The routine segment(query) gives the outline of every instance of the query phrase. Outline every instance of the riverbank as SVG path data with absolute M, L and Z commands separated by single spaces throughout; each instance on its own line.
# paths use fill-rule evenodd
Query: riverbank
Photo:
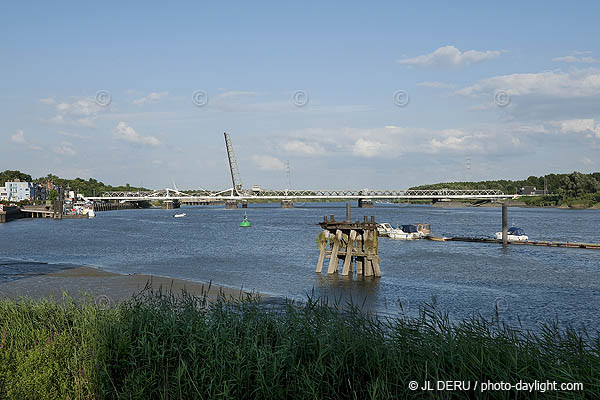
M 506 327 L 496 319 L 488 320 L 475 316 L 456 324 L 430 306 L 414 318 L 379 319 L 349 305 L 340 309 L 319 299 L 310 299 L 300 304 L 289 303 L 277 308 L 262 305 L 253 297 L 237 300 L 217 299 L 212 303 L 203 296 L 176 296 L 146 289 L 136 296 L 113 307 L 105 308 L 101 304 L 73 302 L 25 301 L 0 300 L 0 398 L 95 398 L 315 399 L 375 399 L 444 397 L 449 398 L 503 398 L 549 394 L 557 398 L 595 398 L 600 392 L 600 383 L 592 371 L 600 369 L 600 340 L 570 330 L 562 331 L 555 325 L 546 325 L 538 335 Z M 525 389 L 482 387 L 490 382 L 527 385 Z M 555 388 L 545 382 L 557 382 Z
M 215 299 L 220 293 L 228 298 L 239 298 L 244 292 L 223 286 L 146 274 L 130 274 L 126 275 L 114 273 L 98 268 L 86 266 L 73 266 L 60 269 L 56 271 L 49 270 L 45 273 L 22 274 L 16 279 L 12 279 L 6 282 L 0 283 L 0 297 L 15 298 L 24 297 L 34 299 L 45 299 L 50 298 L 61 299 L 65 293 L 76 299 L 90 296 L 103 305 L 111 305 L 130 298 L 145 288 L 168 290 L 179 294 L 184 290 L 188 293 L 195 295 L 202 295 L 206 294 L 209 299 Z
M 592 206 L 587 206 L 579 204 L 570 205 L 541 205 L 529 204 L 522 201 L 508 200 L 507 203 L 509 207 L 540 209 L 544 208 L 549 209 L 579 210 L 600 210 L 600 203 Z M 440 201 L 433 203 L 429 203 L 432 207 L 439 208 L 452 208 L 475 207 L 480 207 L 484 208 L 493 207 L 501 207 L 502 203 L 500 202 L 483 202 L 479 203 L 456 201 Z

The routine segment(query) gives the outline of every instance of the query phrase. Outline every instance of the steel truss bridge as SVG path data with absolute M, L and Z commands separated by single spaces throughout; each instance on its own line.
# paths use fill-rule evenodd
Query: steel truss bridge
M 502 191 L 493 189 L 473 190 L 434 189 L 426 190 L 372 190 L 368 189 L 358 190 L 264 190 L 249 191 L 243 188 L 242 182 L 236 158 L 229 134 L 224 133 L 225 142 L 231 176 L 233 187 L 222 191 L 211 191 L 205 190 L 185 193 L 176 189 L 169 189 L 153 191 L 142 191 L 132 192 L 128 191 L 106 192 L 99 196 L 85 198 L 94 201 L 175 201 L 197 203 L 207 202 L 250 201 L 296 201 L 309 200 L 313 201 L 338 200 L 384 200 L 407 199 L 435 199 L 439 200 L 461 199 L 484 200 L 506 199 L 518 197 L 517 195 L 506 195 Z
M 371 190 L 367 189 L 361 190 L 264 190 L 253 192 L 242 190 L 229 189 L 218 192 L 205 191 L 201 192 L 187 193 L 171 189 L 154 191 L 122 192 L 106 192 L 97 197 L 87 197 L 88 200 L 100 201 L 104 200 L 121 201 L 158 201 L 177 200 L 181 202 L 207 202 L 230 201 L 248 201 L 305 200 L 367 200 L 422 199 L 457 199 L 490 200 L 515 198 L 517 195 L 506 195 L 502 191 L 490 189 L 478 190 L 459 190 L 447 189 L 425 190 Z

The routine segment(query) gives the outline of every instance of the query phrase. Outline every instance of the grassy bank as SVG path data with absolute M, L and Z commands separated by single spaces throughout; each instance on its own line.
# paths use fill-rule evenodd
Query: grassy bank
M 582 398 L 600 394 L 600 339 L 580 335 L 570 330 L 560 332 L 556 326 L 547 326 L 535 335 L 506 328 L 497 322 L 476 318 L 454 324 L 431 308 L 424 308 L 419 318 L 377 319 L 349 306 L 343 310 L 309 299 L 305 304 L 274 308 L 261 305 L 252 296 L 240 301 L 219 300 L 209 304 L 205 298 L 188 295 L 173 296 L 147 290 L 131 300 L 104 311 L 91 302 L 85 304 L 2 300 L 0 304 L 1 347 L 0 352 L 0 398 L 115 398 L 137 399 L 160 398 L 206 398 L 257 399 L 274 398 L 339 399 L 432 397 L 432 393 L 408 390 L 409 381 L 462 380 L 504 382 L 533 381 L 583 382 L 585 392 L 551 393 L 552 398 Z M 515 392 L 469 392 L 470 397 L 514 398 Z M 465 392 L 444 392 L 445 398 L 464 398 Z

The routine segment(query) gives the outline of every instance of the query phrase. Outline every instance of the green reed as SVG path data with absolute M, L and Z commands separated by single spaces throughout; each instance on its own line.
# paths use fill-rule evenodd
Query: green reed
M 497 317 L 489 321 L 476 315 L 462 322 L 453 322 L 430 305 L 425 305 L 417 317 L 382 318 L 362 312 L 360 307 L 350 304 L 330 304 L 324 299 L 307 298 L 304 302 L 273 306 L 262 304 L 257 296 L 247 295 L 234 299 L 220 295 L 217 300 L 208 301 L 206 295 L 175 294 L 147 289 L 138 295 L 107 310 L 100 309 L 91 302 L 14 301 L 0 300 L 0 325 L 2 332 L 0 355 L 0 398 L 12 398 L 217 399 L 268 399 L 272 398 L 319 399 L 440 398 L 441 393 L 412 392 L 407 385 L 409 381 L 442 380 L 528 382 L 549 380 L 584 383 L 585 392 L 539 394 L 556 398 L 587 398 L 600 394 L 600 340 L 583 332 L 560 328 L 556 322 L 543 326 L 537 334 L 504 326 Z M 515 392 L 471 393 L 470 398 L 515 398 Z M 444 398 L 465 398 L 465 392 L 444 392 Z M 535 397 L 527 393 L 518 397 Z

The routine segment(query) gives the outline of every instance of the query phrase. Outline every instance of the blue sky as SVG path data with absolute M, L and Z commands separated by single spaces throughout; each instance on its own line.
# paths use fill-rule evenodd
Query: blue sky
M 379 188 L 402 189 L 417 184 L 467 179 L 520 178 L 549 172 L 600 171 L 600 34 L 597 22 L 600 2 L 578 2 L 576 6 L 560 2 L 446 3 L 355 2 L 333 3 L 233 2 L 226 5 L 194 2 L 169 5 L 147 2 L 83 4 L 79 2 L 12 4 L 0 5 L 0 169 L 20 169 L 38 177 L 51 172 L 66 177 L 93 177 L 112 184 L 124 183 L 159 188 L 171 186 L 173 178 L 180 188 L 225 188 L 230 186 L 222 132 L 231 133 L 244 184 L 278 188 L 286 186 L 285 163 L 289 161 L 293 188 Z M 193 93 L 207 94 L 207 104 L 199 104 L 194 104 Z

